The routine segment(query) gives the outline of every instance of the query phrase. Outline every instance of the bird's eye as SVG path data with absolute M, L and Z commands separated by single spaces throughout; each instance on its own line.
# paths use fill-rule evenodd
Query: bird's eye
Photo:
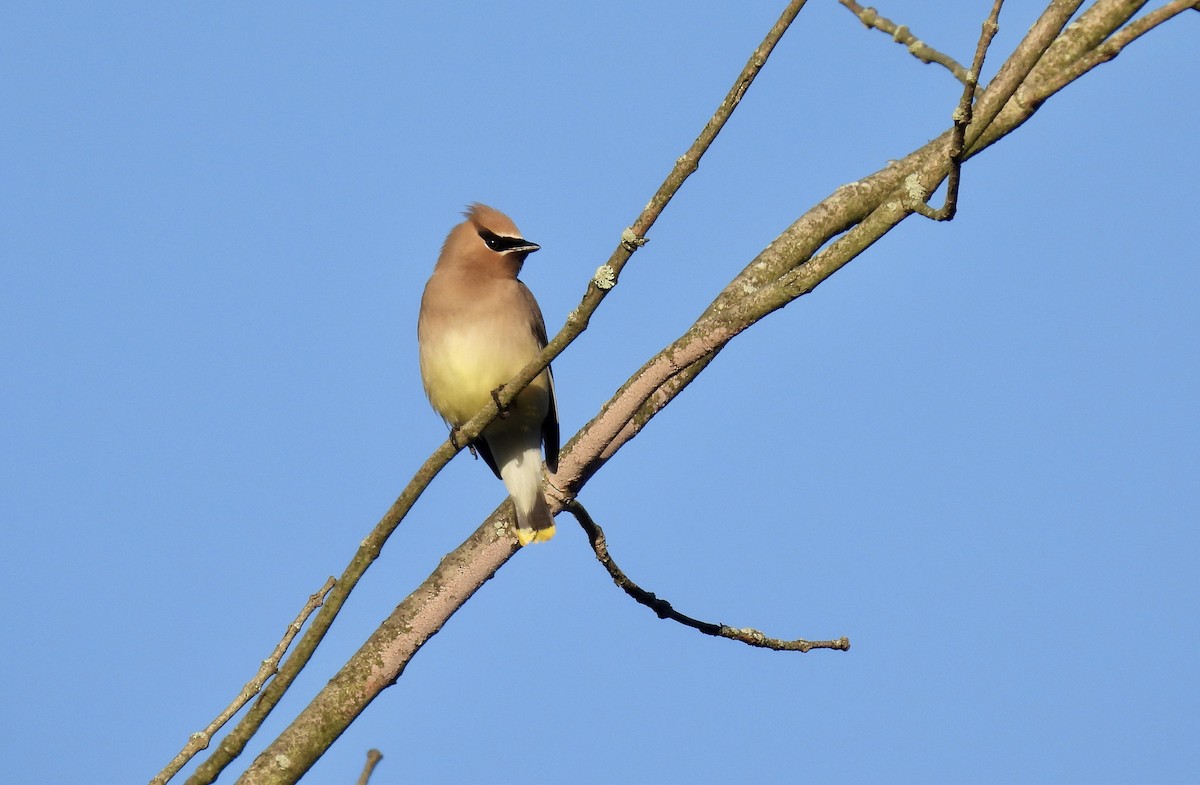
M 502 239 L 497 236 L 496 236 L 489 233 L 480 235 L 490 249 L 494 251 L 500 251 L 504 245 Z

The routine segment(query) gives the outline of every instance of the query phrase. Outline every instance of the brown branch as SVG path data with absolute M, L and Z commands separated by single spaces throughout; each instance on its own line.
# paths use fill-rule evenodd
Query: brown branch
M 1054 40 L 1052 47 L 1025 78 L 999 112 L 994 123 L 980 128 L 980 134 L 969 133 L 967 141 L 968 158 L 1014 130 L 1032 117 L 1045 101 L 1099 64 L 1113 58 L 1105 54 L 1106 50 L 1113 56 L 1134 40 L 1139 39 L 1164 21 L 1197 6 L 1194 2 L 1171 2 L 1133 22 L 1128 21 L 1146 4 L 1146 0 L 1097 0 Z
M 364 766 L 356 785 L 368 785 L 369 779 L 378 763 L 382 760 L 382 754 L 376 749 L 370 749 L 367 753 L 367 758 Z
M 971 68 L 967 75 L 958 106 L 953 114 L 953 126 L 948 156 L 950 167 L 946 198 L 943 207 L 935 210 L 928 205 L 925 194 L 910 205 L 918 214 L 936 221 L 948 221 L 953 219 L 956 213 L 961 176 L 961 168 L 965 145 L 966 130 L 973 118 L 973 103 L 979 78 L 987 51 L 998 30 L 998 17 L 1004 0 L 995 0 L 988 18 L 984 21 Z
M 774 48 L 805 5 L 808 0 L 791 0 L 780 16 L 751 56 L 731 88 L 690 149 L 678 159 L 671 173 L 631 228 L 634 237 L 642 238 L 649 229 L 685 179 L 697 170 L 700 159 L 723 127 L 768 59 Z
M 914 184 L 928 194 L 947 175 L 950 132 L 946 133 L 877 173 L 841 187 L 798 219 L 737 275 L 686 333 L 647 362 L 613 396 L 598 415 L 577 433 L 563 450 L 573 458 L 561 461 L 551 490 L 560 507 L 576 496 L 587 480 L 703 369 L 728 341 L 762 317 L 808 293 L 875 242 L 912 212 L 905 206 Z M 1020 126 L 1028 116 L 1005 115 L 997 117 L 1060 33 L 1067 36 L 1081 24 L 1062 30 L 1079 4 L 1076 0 L 1053 2 L 1035 23 L 976 104 L 975 117 L 965 136 L 968 154 L 975 154 Z M 1121 25 L 1119 19 L 1095 19 L 1083 27 L 1108 25 L 1110 31 Z M 994 120 L 999 127 L 993 133 L 990 126 Z
M 975 106 L 973 120 L 967 131 L 965 143 L 968 157 L 1019 127 L 1021 122 L 1002 124 L 1000 132 L 992 134 L 994 122 L 1015 103 L 1022 104 L 1032 100 L 1026 120 L 1046 98 L 1034 98 L 1027 92 L 1021 97 L 1022 90 L 1027 91 L 1039 68 L 1053 69 L 1057 59 L 1047 52 L 1071 35 L 1071 30 L 1063 30 L 1084 0 L 1052 0 L 987 87 Z M 1072 29 L 1087 29 L 1080 19 Z M 1120 27 L 1122 20 L 1111 27 L 1110 31 Z
M 315 618 L 292 652 L 283 663 L 277 675 L 265 688 L 240 722 L 221 740 L 216 749 L 188 778 L 187 785 L 208 785 L 240 754 L 308 662 L 355 586 L 380 553 L 384 544 L 433 478 L 454 456 L 456 450 L 446 441 L 428 458 L 383 517 L 363 540 Z
M 700 161 L 736 109 L 783 35 L 805 5 L 808 0 L 791 0 L 781 15 L 752 54 L 717 109 L 687 151 L 679 157 L 663 182 L 632 224 L 622 232 L 620 241 L 608 260 L 598 268 L 580 303 L 568 316 L 564 326 L 545 348 L 539 358 L 528 365 L 503 388 L 498 404 L 509 405 L 517 394 L 586 329 L 594 312 L 607 294 L 617 283 L 621 272 L 633 253 L 648 241 L 646 235 L 683 184 L 697 170 Z M 495 415 L 496 408 L 488 407 L 459 431 L 469 439 L 476 437 Z
M 637 602 L 653 610 L 660 619 L 669 619 L 707 635 L 739 641 L 748 645 L 780 651 L 792 651 L 807 652 L 814 649 L 848 650 L 850 646 L 849 638 L 843 637 L 836 640 L 812 641 L 803 639 L 782 640 L 769 637 L 757 630 L 749 628 L 735 628 L 724 624 L 701 621 L 676 611 L 669 602 L 643 589 L 626 576 L 613 560 L 608 550 L 605 533 L 578 501 L 573 500 L 564 507 L 574 516 L 586 533 L 597 559 L 604 567 L 616 585 Z
M 925 64 L 935 63 L 943 66 L 957 79 L 965 85 L 969 82 L 969 71 L 952 57 L 933 48 L 912 34 L 907 25 L 899 25 L 880 15 L 875 8 L 862 6 L 854 0 L 837 0 L 849 10 L 869 29 L 877 29 L 891 37 L 896 42 L 904 46 L 912 55 Z M 978 70 L 976 74 L 975 83 L 978 78 Z
M 1151 30 L 1186 10 L 1200 10 L 1200 0 L 1175 0 L 1150 12 L 1127 25 L 1090 51 L 1087 55 L 1078 58 L 1070 68 L 1063 70 L 1062 77 L 1066 83 L 1073 81 L 1096 66 L 1114 59 L 1127 45 Z
M 259 670 L 234 699 L 206 728 L 191 735 L 183 748 L 164 768 L 160 773 L 150 780 L 150 785 L 164 785 L 178 773 L 194 756 L 207 747 L 216 732 L 260 691 L 269 678 L 278 672 L 279 662 L 307 620 L 317 608 L 322 605 L 326 596 L 332 589 L 337 581 L 331 576 L 318 591 L 310 596 L 301 611 L 288 627 L 283 637 L 269 657 L 263 660 Z

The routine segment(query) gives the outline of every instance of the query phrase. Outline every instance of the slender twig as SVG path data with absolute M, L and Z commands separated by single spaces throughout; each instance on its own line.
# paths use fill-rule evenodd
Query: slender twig
M 707 635 L 739 641 L 748 645 L 780 651 L 792 651 L 807 652 L 814 649 L 848 650 L 850 646 L 849 638 L 843 637 L 835 640 L 811 641 L 803 639 L 783 640 L 769 637 L 757 630 L 750 628 L 735 628 L 728 625 L 697 620 L 674 609 L 671 603 L 642 588 L 626 576 L 611 557 L 603 530 L 577 500 L 571 500 L 564 508 L 574 516 L 586 533 L 597 559 L 605 568 L 616 585 L 637 602 L 653 610 L 660 619 L 669 619 Z
M 216 732 L 260 691 L 269 678 L 277 673 L 279 663 L 304 624 L 316 609 L 322 605 L 326 596 L 335 585 L 335 578 L 330 577 L 318 591 L 311 595 L 301 611 L 288 627 L 283 637 L 269 657 L 262 661 L 260 669 L 228 706 L 204 729 L 191 735 L 182 750 L 150 781 L 150 785 L 163 785 L 176 775 L 190 759 L 207 747 Z
M 379 750 L 375 749 L 368 750 L 365 764 L 356 785 L 368 785 L 369 780 L 374 769 L 383 757 Z
M 455 443 L 447 440 L 429 457 L 379 523 L 363 541 L 325 605 L 278 674 L 247 715 L 188 780 L 188 785 L 209 785 L 232 760 L 237 757 L 311 657 L 351 591 L 380 552 L 384 544 L 435 475 L 453 458 L 462 445 L 474 439 L 497 415 L 498 407 L 510 405 L 520 391 L 585 330 L 591 317 L 614 284 L 627 261 L 645 241 L 645 235 L 696 167 L 740 102 L 782 36 L 807 1 L 792 0 L 749 59 L 729 91 L 690 148 L 676 162 L 667 177 L 631 226 L 625 230 L 613 254 L 589 283 L 581 302 L 568 317 L 565 325 L 537 358 L 502 388 L 496 399 L 457 431 Z M 517 551 L 514 537 L 508 555 Z
M 992 124 L 1026 82 L 1032 72 L 1039 66 L 1047 52 L 1063 34 L 1063 30 L 1085 0 L 1052 0 L 1001 67 L 977 101 L 973 109 L 973 120 L 967 131 L 965 140 L 968 156 L 981 149 L 977 144 Z
M 508 405 L 549 364 L 587 328 L 591 317 L 607 294 L 617 284 L 621 272 L 633 253 L 648 241 L 646 235 L 687 179 L 697 170 L 700 161 L 726 124 L 786 31 L 808 0 L 791 0 L 778 19 L 752 54 L 724 98 L 687 151 L 679 157 L 663 182 L 632 224 L 623 231 L 620 241 L 607 261 L 597 269 L 580 303 L 568 316 L 564 326 L 545 348 L 538 359 L 532 362 L 503 387 L 496 405 Z M 489 406 L 459 430 L 469 441 L 479 434 L 495 415 L 496 406 Z
M 927 196 L 923 195 L 911 204 L 915 212 L 927 218 L 938 221 L 948 221 L 953 219 L 956 213 L 965 143 L 966 130 L 973 118 L 973 103 L 977 85 L 987 51 L 998 30 L 998 17 L 1004 0 L 995 0 L 992 9 L 987 19 L 983 23 L 971 69 L 968 73 L 958 105 L 953 114 L 953 130 L 948 154 L 950 165 L 946 197 L 943 207 L 938 209 L 931 208 L 925 200 Z
M 943 66 L 957 79 L 964 84 L 968 83 L 969 72 L 952 57 L 937 50 L 912 34 L 907 25 L 899 25 L 880 15 L 875 8 L 862 6 L 854 0 L 838 0 L 838 2 L 852 12 L 866 27 L 876 29 L 888 35 L 896 42 L 904 46 L 912 55 L 925 64 L 935 63 Z

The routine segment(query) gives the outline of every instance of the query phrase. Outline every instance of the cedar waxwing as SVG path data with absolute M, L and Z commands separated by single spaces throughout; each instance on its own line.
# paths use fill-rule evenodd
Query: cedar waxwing
M 525 240 L 509 217 L 486 205 L 472 204 L 464 214 L 467 220 L 451 229 L 423 294 L 418 323 L 419 359 L 424 388 L 433 407 L 453 429 L 461 427 L 488 404 L 494 391 L 509 381 L 548 344 L 542 313 L 532 293 L 517 277 L 528 254 L 539 250 L 539 245 Z M 516 508 L 517 536 L 521 545 L 548 540 L 555 534 L 554 522 L 543 494 L 542 444 L 550 471 L 556 471 L 559 446 L 559 426 L 552 374 L 547 366 L 471 445 L 505 484 Z

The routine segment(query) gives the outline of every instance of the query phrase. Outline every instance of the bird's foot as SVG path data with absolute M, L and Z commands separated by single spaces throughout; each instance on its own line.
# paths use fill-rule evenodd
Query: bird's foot
M 500 399 L 500 394 L 503 389 L 503 385 L 492 390 L 491 395 L 498 409 L 498 417 L 501 419 L 506 419 L 509 415 L 509 408 L 502 403 Z
M 473 442 L 461 443 L 460 429 L 456 428 L 451 428 L 449 438 L 449 440 L 456 451 L 465 447 L 475 459 L 478 459 L 478 454 L 475 446 Z

